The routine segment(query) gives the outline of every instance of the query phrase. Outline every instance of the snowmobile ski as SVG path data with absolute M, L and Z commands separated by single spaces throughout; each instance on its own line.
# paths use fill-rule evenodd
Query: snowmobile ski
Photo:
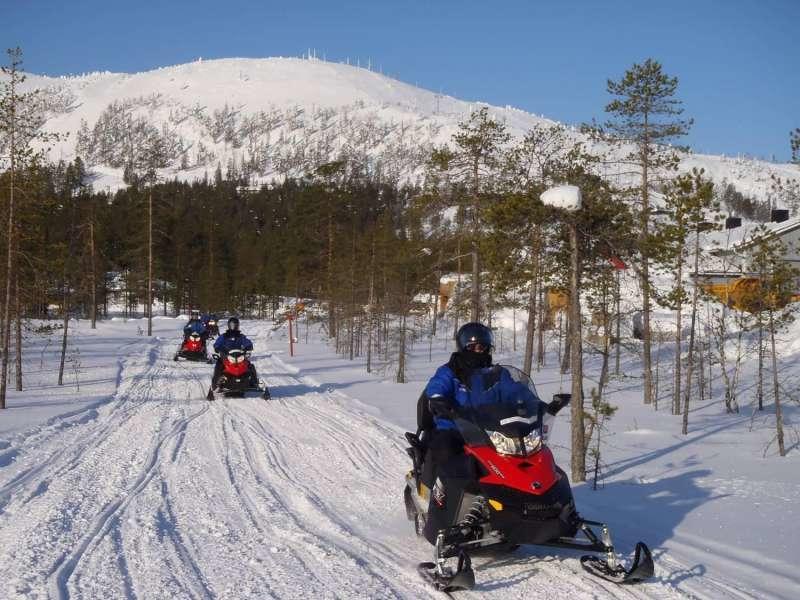
M 422 578 L 430 584 L 437 590 L 449 594 L 453 592 L 473 589 L 475 585 L 475 577 L 470 558 L 465 552 L 461 552 L 459 556 L 457 568 L 454 572 L 450 568 L 439 566 L 433 562 L 425 562 L 419 563 L 417 569 Z
M 634 561 L 631 568 L 627 570 L 621 565 L 610 565 L 608 560 L 604 560 L 594 555 L 585 555 L 580 558 L 582 568 L 595 576 L 619 584 L 635 583 L 649 578 L 654 575 L 654 565 L 650 549 L 642 542 L 638 542 L 635 549 Z
M 210 387 L 208 392 L 206 396 L 206 399 L 209 401 L 214 401 L 215 399 L 215 397 L 213 387 Z

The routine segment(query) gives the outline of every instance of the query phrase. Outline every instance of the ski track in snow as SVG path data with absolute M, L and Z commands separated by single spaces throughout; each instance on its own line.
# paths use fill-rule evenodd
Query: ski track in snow
M 272 389 L 273 399 L 223 398 L 208 403 L 204 398 L 210 375 L 209 365 L 172 361 L 173 341 L 156 339 L 130 344 L 120 362 L 117 392 L 111 399 L 84 411 L 53 419 L 3 451 L 16 459 L 0 465 L 0 598 L 361 598 L 409 598 L 442 597 L 420 581 L 415 564 L 431 558 L 431 546 L 415 536 L 406 518 L 402 498 L 403 475 L 408 467 L 401 430 L 357 409 L 342 393 L 321 390 L 317 384 L 298 376 L 275 356 L 255 357 L 259 372 Z M 582 574 L 576 553 L 548 554 L 545 548 L 524 548 L 508 554 L 475 558 L 477 588 L 459 598 L 533 597 L 576 600 L 594 598 L 755 598 L 741 590 L 705 576 L 695 577 L 687 594 L 674 587 L 692 569 L 658 553 L 656 580 L 639 586 L 619 586 Z

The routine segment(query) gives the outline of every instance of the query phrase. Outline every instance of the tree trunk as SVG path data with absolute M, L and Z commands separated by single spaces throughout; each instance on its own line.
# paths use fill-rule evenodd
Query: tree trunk
M 760 312 L 759 311 L 758 324 L 758 364 L 757 387 L 757 393 L 758 409 L 759 411 L 763 410 L 763 379 L 764 359 L 763 336 L 763 320 Z
M 517 305 L 516 289 L 513 291 L 512 304 L 512 352 L 516 353 L 517 349 L 517 321 L 516 317 L 517 309 L 516 303 Z M 532 341 L 531 344 L 532 347 Z
M 12 293 L 11 286 L 16 276 L 14 268 L 15 262 L 15 201 L 17 137 L 16 132 L 18 103 L 17 90 L 17 68 L 18 64 L 13 56 L 9 80 L 10 96 L 9 100 L 10 104 L 9 134 L 7 150 L 10 161 L 9 194 L 7 224 L 7 253 L 6 286 L 3 308 L 2 363 L 0 367 L 0 409 L 6 409 L 6 398 L 10 340 L 10 302 Z
M 92 204 L 91 219 L 89 224 L 90 234 L 90 275 L 91 297 L 91 307 L 90 311 L 91 329 L 96 329 L 97 307 L 97 288 L 96 275 L 95 252 L 94 227 L 94 210 Z
M 616 316 L 615 321 L 615 335 L 616 339 L 615 352 L 615 367 L 614 372 L 615 376 L 620 376 L 621 342 L 621 295 L 620 284 L 621 270 L 617 268 L 615 275 L 615 312 Z
M 784 434 L 783 427 L 782 411 L 780 399 L 775 338 L 775 324 L 772 310 L 770 308 L 769 315 L 769 328 L 772 359 L 773 386 L 776 420 L 776 430 L 779 452 L 781 457 L 785 456 Z
M 14 234 L 15 212 L 15 151 L 16 153 L 14 123 L 12 116 L 10 140 L 10 184 L 7 227 L 7 255 L 5 300 L 4 298 L 2 364 L 0 368 L 0 409 L 6 409 L 6 397 L 10 340 L 10 327 L 11 323 L 10 314 L 12 290 L 12 283 L 14 275 Z M 13 97 L 14 88 L 12 87 L 12 104 L 15 101 Z M 12 76 L 12 86 L 14 81 Z
M 686 378 L 686 387 L 684 393 L 682 432 L 683 436 L 688 434 L 688 425 L 689 407 L 691 392 L 691 380 L 694 364 L 695 326 L 696 322 L 697 306 L 699 287 L 696 280 L 695 282 L 692 299 L 692 308 L 690 324 L 690 335 L 688 351 L 687 371 Z M 700 249 L 699 242 L 699 227 L 695 239 L 695 250 L 694 273 L 698 274 Z
M 682 302 L 679 301 L 676 310 L 675 350 L 674 365 L 672 414 L 676 415 L 680 414 L 681 391 L 681 371 L 682 337 Z M 683 286 L 682 285 L 682 267 L 683 253 L 681 244 L 677 267 L 677 285 L 682 297 Z
M 541 277 L 537 277 L 536 284 L 538 291 L 539 316 L 538 321 L 539 324 L 537 336 L 537 369 L 545 365 L 545 353 L 544 340 L 546 312 L 544 288 L 541 284 Z
M 454 325 L 453 337 L 455 338 L 459 327 L 460 297 L 462 264 L 461 243 L 461 233 L 460 230 L 457 242 L 457 278 L 453 301 Z
M 64 286 L 63 305 L 64 318 L 63 325 L 63 330 L 61 351 L 59 371 L 58 382 L 59 386 L 63 385 L 63 375 L 64 371 L 68 337 L 69 313 L 69 286 L 65 278 Z
M 372 367 L 372 344 L 374 324 L 374 304 L 375 300 L 374 295 L 375 237 L 373 233 L 372 242 L 370 265 L 369 292 L 369 298 L 368 303 L 369 309 L 367 330 L 367 363 L 366 367 L 367 373 L 371 373 Z
M 649 231 L 649 206 L 648 157 L 646 153 L 643 162 L 642 185 L 642 212 L 641 221 L 640 244 L 642 255 L 641 283 L 642 291 L 642 299 L 643 329 L 642 335 L 643 347 L 644 394 L 644 404 L 651 404 L 653 400 L 653 383 L 651 349 L 650 296 L 651 298 L 649 271 L 649 257 L 645 249 Z
M 15 276 L 15 316 L 16 342 L 15 346 L 16 352 L 16 362 L 15 366 L 16 384 L 16 391 L 23 391 L 22 366 L 22 344 L 21 321 L 20 299 L 19 286 L 19 278 L 18 273 Z
M 531 279 L 530 286 L 528 308 L 528 321 L 526 327 L 526 341 L 525 352 L 523 362 L 523 370 L 529 377 L 532 371 L 533 349 L 535 336 L 536 314 L 537 307 L 536 298 L 537 291 L 536 286 L 535 276 Z
M 571 390 L 572 396 L 571 406 L 572 428 L 571 477 L 573 482 L 580 482 L 585 481 L 585 467 L 586 445 L 584 426 L 582 383 L 582 340 L 579 289 L 579 263 L 577 233 L 577 227 L 574 223 L 570 223 L 571 262 L 570 319 L 570 335 L 571 345 L 570 349 L 572 382 Z
M 147 332 L 147 336 L 152 336 L 152 313 L 153 299 L 152 295 L 153 291 L 153 216 L 152 189 L 152 184 L 149 188 L 148 199 L 148 266 L 147 315 L 148 319 Z
M 480 300 L 480 273 L 479 256 L 477 246 L 477 242 L 473 239 L 471 252 L 472 264 L 472 282 L 471 305 L 470 319 L 473 323 L 479 321 L 481 313 Z
M 407 311 L 404 306 L 401 322 L 400 340 L 398 362 L 398 369 L 396 379 L 397 383 L 405 383 L 405 373 L 406 351 L 406 315 Z

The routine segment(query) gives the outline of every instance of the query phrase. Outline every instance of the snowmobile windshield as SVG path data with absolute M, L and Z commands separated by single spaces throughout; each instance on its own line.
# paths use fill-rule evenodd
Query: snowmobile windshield
M 546 404 L 540 400 L 534 384 L 527 375 L 515 367 L 495 365 L 475 372 L 471 378 L 467 403 L 457 409 L 456 423 L 468 444 L 475 445 L 492 445 L 502 454 L 529 455 L 541 448 L 545 428 Z

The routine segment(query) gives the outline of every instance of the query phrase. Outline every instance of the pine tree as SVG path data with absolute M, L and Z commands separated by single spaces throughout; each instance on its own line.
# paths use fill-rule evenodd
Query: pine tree
M 699 233 L 709 216 L 709 212 L 713 207 L 713 184 L 705 178 L 702 170 L 695 169 L 690 173 L 682 174 L 666 185 L 664 194 L 665 207 L 669 214 L 669 218 L 659 224 L 653 236 L 654 242 L 661 242 L 652 244 L 654 260 L 666 266 L 672 273 L 674 284 L 670 290 L 659 299 L 660 303 L 675 311 L 676 320 L 675 335 L 675 354 L 673 376 L 673 391 L 672 414 L 680 414 L 682 394 L 682 355 L 683 307 L 688 302 L 689 297 L 684 279 L 686 265 L 690 255 L 690 237 L 694 238 L 694 252 L 695 272 L 699 263 Z M 692 305 L 691 339 L 689 352 L 690 362 L 694 350 L 693 346 L 697 296 L 695 287 Z M 691 388 L 687 382 L 687 392 Z
M 47 134 L 40 130 L 45 121 L 36 92 L 20 93 L 20 87 L 26 78 L 21 71 L 22 51 L 19 47 L 8 50 L 9 66 L 3 66 L 2 71 L 8 78 L 1 83 L 0 104 L 0 153 L 9 157 L 9 190 L 6 232 L 6 275 L 2 327 L 2 362 L 0 368 L 0 409 L 5 408 L 9 356 L 10 328 L 12 316 L 19 320 L 19 315 L 11 312 L 17 279 L 18 246 L 17 231 L 18 215 L 17 196 L 20 191 L 18 175 L 25 170 L 34 168 L 42 159 L 42 152 L 34 150 L 32 143 L 36 141 L 44 143 L 55 138 L 52 134 Z
M 752 309 L 766 313 L 766 324 L 770 347 L 773 381 L 773 395 L 776 423 L 776 437 L 779 454 L 783 457 L 786 453 L 784 436 L 780 386 L 778 380 L 778 359 L 776 347 L 776 335 L 785 329 L 793 320 L 797 308 L 792 302 L 796 287 L 798 272 L 785 258 L 787 247 L 781 240 L 770 233 L 764 226 L 754 232 L 752 238 L 754 244 L 751 251 L 751 269 L 760 275 L 760 283 L 756 302 L 752 302 Z
M 665 145 L 687 134 L 693 121 L 678 119 L 682 113 L 681 102 L 674 97 L 677 90 L 678 79 L 665 74 L 660 63 L 648 58 L 644 63 L 633 65 L 619 81 L 607 80 L 607 92 L 616 97 L 604 109 L 612 118 L 595 132 L 607 140 L 623 144 L 625 154 L 619 162 L 632 169 L 630 174 L 639 177 L 639 185 L 630 191 L 639 197 L 639 238 L 640 254 L 638 270 L 642 291 L 644 386 L 644 403 L 652 403 L 653 388 L 650 321 L 651 309 L 650 244 L 651 190 L 660 183 L 660 174 L 676 168 L 679 159 L 676 150 Z
M 471 304 L 470 320 L 476 321 L 480 320 L 482 311 L 480 277 L 481 273 L 479 243 L 481 235 L 481 216 L 484 205 L 493 192 L 492 184 L 500 169 L 502 150 L 510 138 L 504 124 L 493 119 L 489 114 L 487 107 L 482 107 L 471 114 L 469 120 L 460 123 L 458 132 L 453 135 L 454 149 L 446 148 L 433 153 L 432 162 L 440 171 L 448 172 L 450 183 L 463 189 L 463 197 L 456 195 L 458 199 L 464 201 L 457 204 L 464 209 L 464 216 L 469 227 L 469 244 L 472 261 Z

